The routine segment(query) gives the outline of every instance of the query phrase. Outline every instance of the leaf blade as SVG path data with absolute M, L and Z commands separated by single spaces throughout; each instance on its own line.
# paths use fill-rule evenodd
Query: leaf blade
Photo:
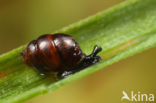
M 126 2 L 121 4 L 120 5 L 91 17 L 67 27 L 62 29 L 56 32 L 68 33 L 73 36 L 78 42 L 82 48 L 85 53 L 90 53 L 92 48 L 95 44 L 102 46 L 103 50 L 100 54 L 104 60 L 102 62 L 92 66 L 73 75 L 69 77 L 59 81 L 49 78 L 45 76 L 42 76 L 36 71 L 22 63 L 20 55 L 19 55 L 25 46 L 23 46 L 8 53 L 0 56 L 0 66 L 1 64 L 0 71 L 0 102 L 10 103 L 11 102 L 17 102 L 25 100 L 33 97 L 42 93 L 46 93 L 50 91 L 54 91 L 60 87 L 85 76 L 95 72 L 113 63 L 126 58 L 142 51 L 156 46 L 156 6 L 155 8 L 156 0 L 144 0 L 144 2 L 141 0 L 130 0 Z

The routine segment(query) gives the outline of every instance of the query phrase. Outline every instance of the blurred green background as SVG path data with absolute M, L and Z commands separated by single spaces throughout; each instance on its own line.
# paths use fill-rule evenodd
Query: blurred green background
M 56 30 L 87 17 L 101 11 L 111 7 L 125 0 L 93 0 L 95 1 L 87 0 L 12 0 L 14 1 L 6 0 L 0 0 L 0 54 L 8 51 L 26 43 L 42 34 L 54 32 Z M 121 99 L 123 90 L 129 93 L 133 91 L 137 93 L 139 91 L 142 93 L 151 93 L 156 94 L 156 79 L 155 81 L 156 75 L 156 63 L 155 65 L 156 57 L 156 48 L 154 48 L 134 56 L 127 59 L 114 64 L 104 69 L 84 78 L 74 82 L 52 93 L 47 94 L 39 96 L 27 101 L 26 103 L 122 103 Z

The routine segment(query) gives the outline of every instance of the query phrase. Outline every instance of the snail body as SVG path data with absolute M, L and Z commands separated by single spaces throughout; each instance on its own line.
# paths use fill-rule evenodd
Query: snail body
M 30 42 L 27 46 L 21 53 L 22 58 L 24 62 L 25 63 L 30 66 L 35 68 L 40 71 L 44 73 L 57 72 L 58 74 L 58 78 L 63 78 L 78 71 L 83 68 L 84 68 L 101 60 L 102 59 L 98 56 L 95 55 L 100 51 L 101 51 L 101 48 L 96 46 L 95 47 L 92 54 L 88 56 L 85 55 L 82 51 L 78 44 L 74 39 L 74 38 L 66 34 L 60 33 L 56 33 L 58 34 L 46 34 L 41 36 L 37 39 Z

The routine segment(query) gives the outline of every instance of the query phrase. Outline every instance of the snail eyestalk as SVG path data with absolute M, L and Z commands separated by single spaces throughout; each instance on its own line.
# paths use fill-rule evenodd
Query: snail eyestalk
M 91 54 L 91 55 L 88 56 L 92 56 L 95 57 L 101 50 L 102 52 L 102 48 L 97 46 L 98 45 L 95 45 L 93 50 Z

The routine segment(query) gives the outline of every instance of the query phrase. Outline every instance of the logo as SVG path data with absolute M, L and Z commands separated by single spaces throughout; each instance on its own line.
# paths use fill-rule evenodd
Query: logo
M 132 91 L 131 90 L 130 95 L 128 94 L 124 91 L 122 92 L 123 96 L 121 97 L 121 101 L 127 101 L 125 100 L 130 101 L 147 101 L 151 102 L 154 101 L 154 94 L 150 94 L 142 93 L 139 91 L 135 93 L 136 92 Z

